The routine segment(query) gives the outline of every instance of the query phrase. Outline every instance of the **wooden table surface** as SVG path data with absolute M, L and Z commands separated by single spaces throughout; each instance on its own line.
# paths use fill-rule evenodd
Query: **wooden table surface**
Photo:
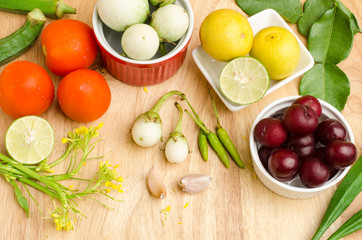
M 250 169 L 241 170 L 232 162 L 229 170 L 224 167 L 213 151 L 209 150 L 209 161 L 205 162 L 201 159 L 197 146 L 197 138 L 198 128 L 186 114 L 184 119 L 183 130 L 189 142 L 191 153 L 185 163 L 174 165 L 167 162 L 161 149 L 162 144 L 151 148 L 141 148 L 132 142 L 129 131 L 135 118 L 150 108 L 160 96 L 170 90 L 176 89 L 185 93 L 205 123 L 210 127 L 216 124 L 207 90 L 210 86 L 192 59 L 191 51 L 200 44 L 198 33 L 201 22 L 212 11 L 222 8 L 229 8 L 242 12 L 233 0 L 190 0 L 195 16 L 194 30 L 185 61 L 177 74 L 161 84 L 147 87 L 148 93 L 141 87 L 129 86 L 115 79 L 105 71 L 104 75 L 111 89 L 112 99 L 110 107 L 104 116 L 86 126 L 96 125 L 100 122 L 105 122 L 100 134 L 106 139 L 98 144 L 93 154 L 97 156 L 110 152 L 106 157 L 110 162 L 120 165 L 119 172 L 124 178 L 124 193 L 115 193 L 111 195 L 124 201 L 117 202 L 98 196 L 97 200 L 101 200 L 114 210 L 105 208 L 90 199 L 78 201 L 81 209 L 87 217 L 77 220 L 74 231 L 64 232 L 57 232 L 52 221 L 46 218 L 53 209 L 52 201 L 49 197 L 37 191 L 30 189 L 44 214 L 43 218 L 34 202 L 30 200 L 30 217 L 26 218 L 25 214 L 16 201 L 12 186 L 0 177 L 0 239 L 180 239 L 246 239 L 306 240 L 311 238 L 319 224 L 336 187 L 330 189 L 315 197 L 304 200 L 293 200 L 282 197 L 272 192 L 265 187 Z M 251 157 L 248 144 L 244 137 L 248 138 L 253 120 L 264 107 L 280 98 L 297 94 L 300 77 L 254 104 L 237 112 L 230 112 L 213 92 L 220 115 L 224 126 L 229 132 L 243 158 L 250 164 Z M 342 113 L 352 128 L 359 153 L 362 145 L 362 34 L 357 34 L 354 38 L 353 48 L 348 59 L 338 65 L 348 75 L 351 86 L 351 92 L 345 108 Z M 69 131 L 84 124 L 70 120 L 61 111 L 55 98 L 51 107 L 42 117 L 48 120 L 55 130 L 56 142 L 52 156 L 59 156 L 65 148 L 59 140 Z M 213 176 L 214 180 L 208 190 L 196 195 L 183 194 L 177 187 L 178 180 L 188 173 L 203 173 Z M 162 200 L 152 197 L 146 187 L 146 177 L 153 164 L 159 170 L 167 187 L 168 196 Z M 75 0 L 65 0 L 68 4 L 77 8 L 77 14 L 65 16 L 83 21 L 90 25 L 92 12 L 96 0 L 81 1 Z M 0 38 L 8 35 L 23 24 L 26 16 L 1 12 L 0 17 L 1 21 Z M 47 70 L 39 39 L 28 52 L 17 59 L 31 61 L 44 67 L 50 74 L 56 87 L 61 79 Z M 166 138 L 177 121 L 177 113 L 172 100 L 166 103 L 160 112 L 163 123 L 163 134 Z M 323 240 L 362 207 L 362 195 L 360 194 L 351 205 L 324 235 Z M 6 130 L 14 120 L 0 111 L 0 152 L 5 153 L 4 138 Z M 362 25 L 362 2 L 358 0 L 341 0 L 351 10 Z M 89 176 L 95 172 L 98 164 L 96 160 L 84 166 L 81 176 Z M 362 232 L 358 231 L 344 239 L 362 239 Z M 167 221 L 160 211 L 170 205 Z M 65 164 L 55 169 L 60 172 L 65 170 Z M 289 25 L 300 36 L 294 23 Z M 0 72 L 6 67 L 1 65 Z

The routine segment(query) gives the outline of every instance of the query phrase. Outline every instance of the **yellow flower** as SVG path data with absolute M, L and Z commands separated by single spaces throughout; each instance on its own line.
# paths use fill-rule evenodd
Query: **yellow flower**
M 102 122 L 98 124 L 99 125 L 94 128 L 96 131 L 103 127 L 104 123 Z
M 83 135 L 87 134 L 88 132 L 88 128 L 87 128 L 83 126 L 81 126 L 79 132 L 80 130 L 80 134 Z
M 171 208 L 170 206 L 167 206 L 165 210 L 165 211 L 170 212 Z
M 63 207 L 57 207 L 51 215 L 51 219 L 52 217 L 56 226 L 56 230 L 60 231 L 61 230 L 67 230 L 65 231 L 73 230 L 73 227 L 74 221 L 69 218 L 69 213 L 68 209 L 64 209 Z
M 99 171 L 98 169 L 99 179 L 102 181 L 104 181 L 104 184 L 107 188 L 108 186 L 109 191 L 107 190 L 106 189 L 107 193 L 112 189 L 116 189 L 119 192 L 123 192 L 122 188 L 121 190 L 122 185 L 113 183 L 112 181 L 119 182 L 117 183 L 123 182 L 123 178 L 119 176 L 118 175 L 116 170 L 114 169 L 118 167 L 117 166 L 113 166 L 109 163 L 108 159 L 106 162 L 99 162 Z
M 68 138 L 61 138 L 61 142 L 64 144 L 68 142 Z

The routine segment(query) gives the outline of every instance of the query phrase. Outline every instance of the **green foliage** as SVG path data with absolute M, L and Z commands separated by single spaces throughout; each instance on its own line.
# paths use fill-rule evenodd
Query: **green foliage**
M 358 22 L 356 18 L 353 13 L 338 0 L 333 0 L 333 1 L 339 9 L 343 11 L 349 18 L 351 27 L 353 34 L 354 35 L 359 32 L 361 32 L 361 29 L 359 27 Z
M 329 227 L 344 211 L 352 202 L 356 197 L 362 190 L 362 171 L 361 173 L 362 165 L 362 156 L 360 156 L 356 162 L 352 166 L 338 187 L 331 200 L 319 227 L 313 236 L 312 240 L 316 240 L 320 239 L 323 234 Z M 344 226 L 346 227 L 351 226 L 351 228 L 358 227 L 359 223 L 354 226 L 352 225 Z M 357 215 L 355 221 L 362 215 Z
M 350 93 L 350 87 L 349 80 L 345 73 L 337 66 L 333 64 L 325 63 L 327 64 L 318 64 L 314 65 L 312 69 L 305 73 L 300 83 L 299 89 L 300 95 L 305 95 L 309 94 L 325 101 L 331 104 L 340 111 L 342 111 L 346 103 L 348 97 Z
M 350 234 L 354 232 L 362 229 L 362 210 L 360 210 L 349 219 L 334 233 L 327 239 L 329 240 L 337 240 Z
M 29 217 L 29 208 L 27 199 L 22 195 L 21 191 L 17 185 L 13 180 L 10 180 L 11 185 L 13 186 L 15 191 L 15 195 L 20 206 L 25 210 L 27 217 Z
M 303 13 L 302 17 L 298 20 L 298 25 L 300 33 L 304 35 L 304 36 L 308 36 L 309 34 L 310 29 L 314 22 L 316 22 L 324 13 L 324 12 L 333 7 L 333 3 L 332 0 L 308 0 L 304 3 L 303 8 Z
M 306 0 L 302 9 L 300 0 L 282 0 L 278 1 L 262 0 L 236 0 L 237 5 L 247 14 L 252 15 L 266 9 L 271 8 L 278 12 L 283 18 L 292 23 L 298 22 L 298 26 L 301 34 L 308 37 L 308 48 L 314 59 L 317 64 L 304 75 L 300 82 L 299 91 L 300 95 L 312 95 L 328 102 L 342 112 L 350 92 L 349 80 L 346 74 L 338 67 L 333 64 L 338 64 L 349 56 L 353 43 L 353 37 L 356 33 L 361 32 L 357 20 L 352 12 L 338 0 Z
M 323 14 L 321 18 L 312 25 L 308 39 L 308 48 L 314 59 L 318 63 L 330 63 L 337 64 L 343 60 L 347 58 L 351 50 L 353 41 L 353 37 L 350 25 L 348 16 L 342 11 L 338 8 L 334 7 Z
M 276 1 L 266 0 L 236 0 L 237 5 L 246 13 L 250 15 L 253 15 L 263 10 L 271 8 L 278 12 L 283 18 L 292 23 L 296 23 L 298 20 L 302 15 L 302 5 L 300 1 L 301 0 L 280 0 Z

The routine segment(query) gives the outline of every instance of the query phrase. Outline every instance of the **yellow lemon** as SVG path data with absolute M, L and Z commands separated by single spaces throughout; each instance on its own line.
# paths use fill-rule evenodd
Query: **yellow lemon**
M 229 61 L 237 57 L 246 56 L 249 52 L 253 43 L 253 34 L 252 29 L 247 19 L 239 12 L 229 9 L 219 9 L 209 14 L 204 20 L 201 25 L 199 33 L 200 39 L 204 50 L 213 58 L 220 61 Z
M 254 40 L 253 46 L 249 55 L 257 59 L 264 65 L 268 72 L 270 78 L 276 80 L 280 80 L 285 78 L 291 75 L 297 67 L 299 63 L 300 53 L 299 45 L 297 39 L 291 32 L 284 28 L 274 26 L 265 28 L 260 31 L 255 35 Z

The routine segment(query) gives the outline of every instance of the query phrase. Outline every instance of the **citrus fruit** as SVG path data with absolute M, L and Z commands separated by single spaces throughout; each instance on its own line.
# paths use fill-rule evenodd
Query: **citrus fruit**
M 0 76 L 0 107 L 6 114 L 14 118 L 21 117 L 27 115 L 40 115 L 46 111 L 51 106 L 54 96 L 54 86 L 50 77 L 44 68 L 34 63 L 26 61 L 17 61 L 9 64 L 5 67 Z
M 221 73 L 220 80 L 220 84 L 221 90 L 225 97 L 235 103 L 244 105 L 252 103 L 262 98 L 265 94 L 268 88 L 269 84 L 269 79 L 268 74 L 264 66 L 257 60 L 253 58 L 249 57 L 241 57 L 233 60 L 228 63 L 223 69 Z
M 60 82 L 57 91 L 58 102 L 63 112 L 71 119 L 80 122 L 91 122 L 101 117 L 107 110 L 111 101 L 111 92 L 107 82 L 101 74 L 95 71 L 88 69 L 79 69 L 67 75 Z
M 297 39 L 291 32 L 284 28 L 280 27 L 273 26 L 273 27 L 264 28 L 255 35 L 254 40 L 253 46 L 249 55 L 257 59 L 264 65 L 268 72 L 270 78 L 276 80 L 280 80 L 285 78 L 291 75 L 297 67 L 299 63 L 300 53 L 299 45 Z
M 25 116 L 14 121 L 6 132 L 5 141 L 6 148 L 10 156 L 15 160 L 21 163 L 28 164 L 34 164 L 38 163 L 43 160 L 49 156 L 53 148 L 54 144 L 54 134 L 53 130 L 51 126 L 45 119 L 35 116 Z
M 87 68 L 93 63 L 97 55 L 97 46 L 93 31 L 86 23 L 73 19 L 61 19 L 54 21 L 47 25 L 42 32 L 41 37 L 41 42 L 47 65 L 50 71 L 59 76 L 64 76 L 75 70 Z
M 200 38 L 203 49 L 213 58 L 220 61 L 229 61 L 237 57 L 246 56 L 249 52 L 253 43 L 253 31 L 247 19 L 239 12 L 229 9 L 219 9 L 209 14 L 204 20 L 201 25 L 199 33 Z

